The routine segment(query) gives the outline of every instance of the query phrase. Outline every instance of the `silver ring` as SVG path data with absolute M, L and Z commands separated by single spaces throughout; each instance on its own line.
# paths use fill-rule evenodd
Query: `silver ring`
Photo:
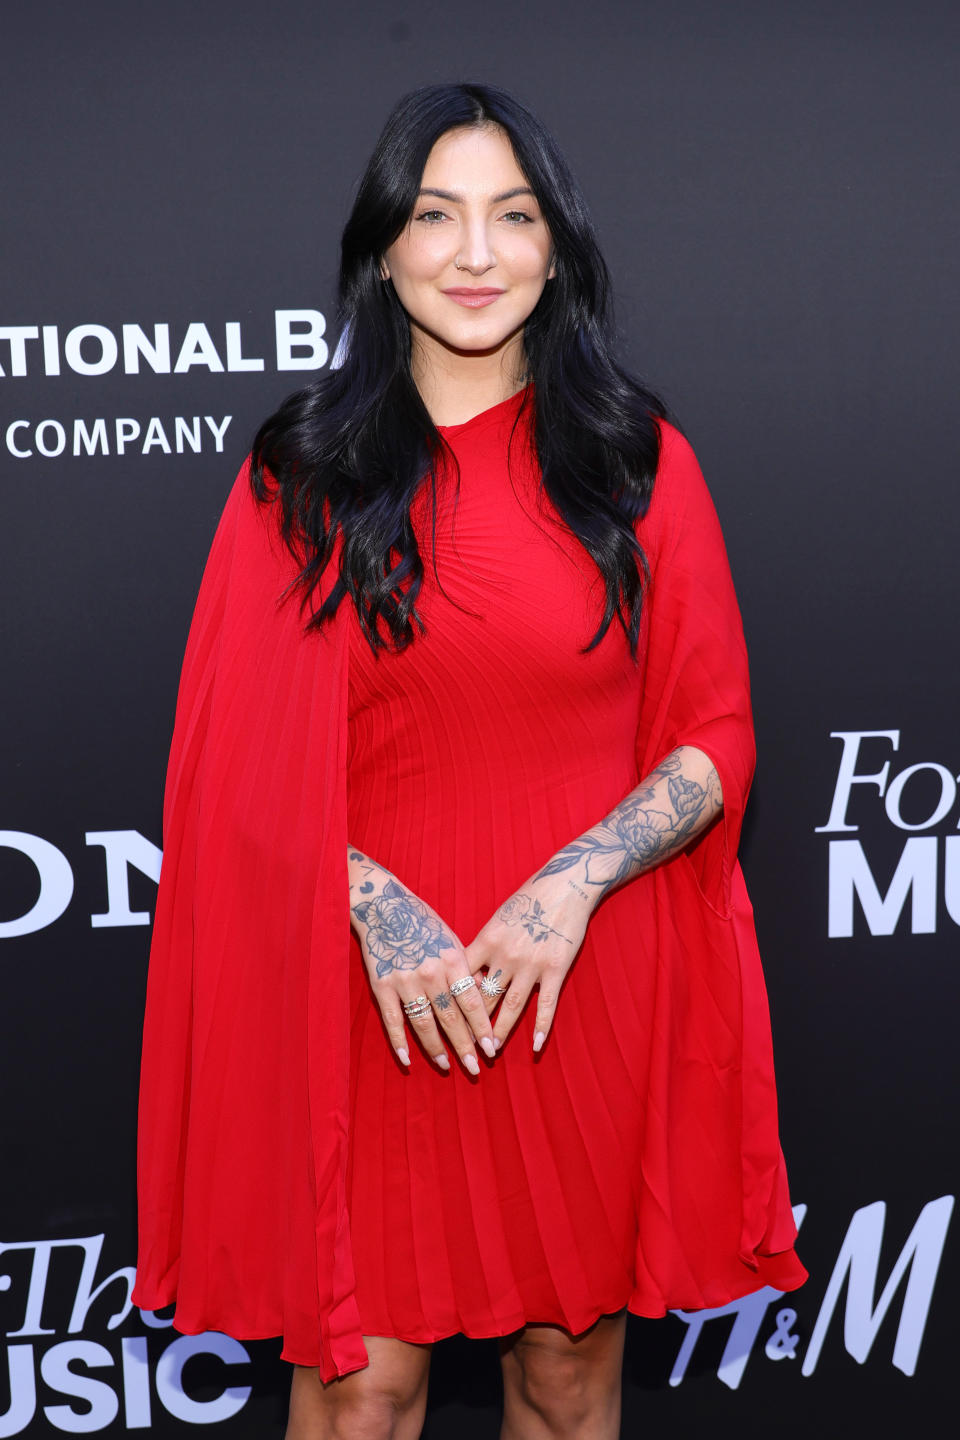
M 501 985 L 495 978 L 487 976 L 480 981 L 480 988 L 483 993 L 490 997 L 495 997 L 503 994 L 506 987 Z
M 410 1014 L 415 1011 L 420 1010 L 425 1006 L 429 1007 L 429 1003 L 425 995 L 418 995 L 410 1001 L 403 1004 L 403 1009 L 406 1014 Z
M 476 979 L 471 975 L 462 977 L 450 986 L 450 995 L 456 997 L 468 990 L 476 987 Z
M 421 1018 L 432 1011 L 431 1004 L 427 1003 L 423 1005 L 408 1009 L 405 1008 L 405 1013 L 409 1019 Z

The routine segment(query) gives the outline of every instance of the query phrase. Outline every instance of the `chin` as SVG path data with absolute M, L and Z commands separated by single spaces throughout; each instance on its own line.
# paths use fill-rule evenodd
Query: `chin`
M 450 325 L 449 318 L 443 328 L 443 333 L 453 336 L 459 336 L 465 344 L 481 345 L 485 348 L 498 344 L 506 340 L 525 324 L 530 312 L 522 311 L 509 315 L 502 311 L 496 316 L 491 314 L 482 319 L 466 320 Z
M 447 325 L 443 327 L 420 323 L 420 328 L 433 339 L 451 349 L 464 352 L 480 352 L 494 350 L 509 340 L 523 322 L 521 321 L 514 325 L 481 326 L 467 324 L 455 327 Z
M 511 337 L 508 335 L 485 338 L 473 337 L 447 341 L 449 348 L 464 354 L 485 354 L 494 352 L 504 347 Z

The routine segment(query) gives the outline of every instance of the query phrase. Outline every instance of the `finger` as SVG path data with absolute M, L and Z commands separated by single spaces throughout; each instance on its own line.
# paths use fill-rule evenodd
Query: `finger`
M 551 967 L 541 976 L 535 1025 L 533 1048 L 535 1052 L 540 1052 L 550 1032 L 553 1023 L 558 1002 L 562 976 Z
M 466 953 L 469 972 L 474 975 L 486 967 L 489 962 L 487 957 L 481 947 L 477 946 L 476 948 L 467 947 Z
M 405 1019 L 427 1055 L 443 1069 L 449 1069 L 450 1061 L 436 1024 L 432 1007 L 429 1000 L 418 991 L 416 996 L 403 997 L 404 1006 L 422 999 L 422 1003 L 410 1010 L 404 1009 Z
M 450 989 L 469 1027 L 486 1054 L 491 1058 L 495 1052 L 494 1035 L 484 1000 L 476 983 L 466 988 L 462 988 L 459 983 L 462 979 L 475 978 L 466 974 L 452 979 Z
M 399 1000 L 395 992 L 389 989 L 384 989 L 375 993 L 389 1042 L 403 1066 L 410 1065 L 403 1011 Z
M 503 968 L 492 963 L 486 976 L 479 978 L 478 983 L 480 994 L 488 1016 L 495 1010 L 510 983 L 511 977 Z
M 470 1074 L 479 1075 L 480 1069 L 473 1042 L 473 1037 L 462 1011 L 449 991 L 440 991 L 431 998 L 436 1017 L 461 1061 Z M 491 1037 L 486 1037 L 489 1049 L 485 1046 L 485 1051 L 492 1059 L 495 1053 Z
M 500 1002 L 500 1008 L 494 1026 L 494 1036 L 504 1042 L 521 1014 L 531 994 L 536 977 L 534 972 L 515 974 Z

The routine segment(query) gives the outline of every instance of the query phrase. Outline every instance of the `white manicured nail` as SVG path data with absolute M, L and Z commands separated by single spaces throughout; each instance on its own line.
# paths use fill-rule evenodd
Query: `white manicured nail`
M 492 1037 L 485 1036 L 481 1038 L 480 1042 L 481 1046 L 486 1054 L 491 1059 L 495 1057 L 496 1051 L 495 1043 Z
M 546 1037 L 545 1033 L 538 1031 L 535 1035 L 533 1043 L 533 1048 L 534 1052 L 539 1052 L 544 1044 Z
M 476 1058 L 473 1054 L 467 1054 L 463 1059 L 463 1064 L 468 1071 L 475 1076 L 480 1074 L 479 1064 Z
M 450 1062 L 446 1053 L 442 1053 L 435 1056 L 434 1059 L 435 1063 L 440 1067 L 444 1069 L 450 1069 Z
M 410 1065 L 410 1060 L 408 1052 L 405 1048 L 397 1047 L 396 1054 L 403 1065 L 408 1066 Z

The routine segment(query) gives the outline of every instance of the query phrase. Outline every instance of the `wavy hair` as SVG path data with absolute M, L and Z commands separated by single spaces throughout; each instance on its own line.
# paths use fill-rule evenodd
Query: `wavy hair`
M 668 416 L 663 402 L 622 367 L 615 355 L 608 269 L 599 249 L 584 198 L 552 135 L 519 100 L 497 87 L 464 83 L 423 86 L 402 97 L 391 113 L 371 156 L 342 236 L 338 316 L 343 362 L 288 398 L 261 426 L 252 445 L 251 484 L 258 501 L 279 500 L 282 538 L 302 568 L 288 590 L 300 590 L 302 612 L 331 557 L 338 527 L 342 534 L 339 576 L 305 628 L 320 628 L 349 594 L 375 656 L 383 645 L 403 650 L 426 627 L 415 607 L 425 571 L 410 519 L 410 502 L 428 475 L 433 486 L 433 562 L 436 575 L 436 480 L 439 457 L 453 453 L 432 421 L 412 376 L 410 321 L 391 283 L 380 279 L 380 259 L 409 222 L 432 146 L 453 128 L 498 126 L 508 135 L 519 167 L 537 198 L 551 237 L 556 271 L 524 325 L 524 359 L 534 407 L 532 431 L 543 488 L 557 513 L 602 574 L 606 592 L 602 619 L 584 654 L 599 644 L 616 614 L 635 657 L 648 567 L 634 528 L 650 503 L 661 442 L 656 419 Z M 531 399 L 529 391 L 515 420 L 513 435 Z

